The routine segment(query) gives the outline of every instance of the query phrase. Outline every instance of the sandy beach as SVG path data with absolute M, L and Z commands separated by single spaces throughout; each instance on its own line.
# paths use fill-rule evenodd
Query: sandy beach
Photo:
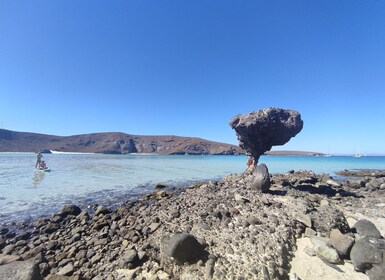
M 104 206 L 96 206 L 92 209 L 80 209 L 74 205 L 65 207 L 61 212 L 39 220 L 19 231 L 2 228 L 0 240 L 0 276 L 12 270 L 15 265 L 35 271 L 42 277 L 34 279 L 212 279 L 370 279 L 364 273 L 355 271 L 350 260 L 346 258 L 337 264 L 330 264 L 316 256 L 310 256 L 304 248 L 311 246 L 310 237 L 314 235 L 328 237 L 331 230 L 337 228 L 354 236 L 351 229 L 358 220 L 367 219 L 373 222 L 384 237 L 385 230 L 385 199 L 381 172 L 360 174 L 360 179 L 356 178 L 339 182 L 327 175 L 321 175 L 308 171 L 292 172 L 285 174 L 276 174 L 271 177 L 272 185 L 269 192 L 263 193 L 251 187 L 252 176 L 248 173 L 228 175 L 221 180 L 196 183 L 185 189 L 178 190 L 160 189 L 134 200 L 124 201 L 121 207 L 112 210 Z M 182 249 L 182 255 L 176 254 L 172 243 L 175 236 L 192 238 L 193 242 Z M 362 179 L 365 184 L 357 188 L 352 184 Z

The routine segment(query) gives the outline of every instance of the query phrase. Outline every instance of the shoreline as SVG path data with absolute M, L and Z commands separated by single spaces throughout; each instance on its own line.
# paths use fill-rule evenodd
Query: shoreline
M 0 227 L 0 264 L 10 257 L 14 260 L 35 260 L 43 276 L 54 274 L 82 279 L 131 279 L 127 275 L 136 275 L 137 279 L 156 275 L 161 279 L 195 279 L 207 277 L 215 279 L 231 279 L 231 276 L 242 276 L 246 279 L 262 279 L 268 275 L 271 279 L 288 279 L 291 269 L 290 263 L 296 254 L 296 240 L 304 235 L 305 226 L 295 218 L 297 214 L 313 213 L 312 219 L 320 224 L 330 213 L 321 211 L 320 205 L 327 203 L 328 208 L 344 213 L 358 213 L 370 218 L 385 218 L 377 209 L 385 206 L 384 190 L 380 186 L 363 185 L 362 181 L 340 182 L 325 174 L 316 174 L 311 171 L 293 171 L 285 174 L 272 174 L 272 190 L 266 194 L 250 188 L 251 176 L 246 173 L 228 175 L 217 181 L 196 182 L 176 193 L 161 189 L 124 202 L 121 206 L 114 210 L 99 206 L 89 213 L 81 209 L 74 211 L 63 211 L 33 222 L 34 229 L 28 227 L 17 234 Z M 162 250 L 161 240 L 166 236 L 178 232 L 185 232 L 194 235 L 205 249 L 206 256 L 191 264 L 177 264 L 165 256 Z M 372 171 L 367 171 L 361 178 L 372 176 Z M 130 259 L 126 256 L 129 252 L 136 257 Z M 375 179 L 367 179 L 369 184 Z

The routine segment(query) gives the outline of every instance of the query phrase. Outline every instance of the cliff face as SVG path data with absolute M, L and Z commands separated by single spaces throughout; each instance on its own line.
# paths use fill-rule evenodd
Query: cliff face
M 167 154 L 211 154 L 236 155 L 244 153 L 238 146 L 210 141 L 198 138 L 189 137 L 167 136 L 143 136 L 112 132 L 110 133 L 98 133 L 68 136 L 56 136 L 25 132 L 17 132 L 8 130 L 0 129 L 0 152 L 37 152 L 43 150 L 52 150 L 64 152 L 104 153 L 124 154 L 129 153 L 144 153 Z

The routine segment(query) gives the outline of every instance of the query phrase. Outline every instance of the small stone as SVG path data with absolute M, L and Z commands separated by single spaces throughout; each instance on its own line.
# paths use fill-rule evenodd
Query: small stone
M 261 224 L 261 222 L 257 217 L 253 216 L 249 216 L 246 220 L 249 225 L 257 225 Z
M 60 227 L 59 224 L 55 223 L 52 223 L 48 224 L 44 226 L 40 229 L 40 232 L 43 234 L 51 234 L 58 230 L 59 230 Z
M 123 260 L 127 263 L 132 263 L 136 262 L 139 258 L 137 251 L 134 249 L 129 250 L 123 257 Z
M 310 216 L 305 214 L 299 213 L 297 215 L 296 213 L 295 219 L 300 222 L 304 224 L 306 226 L 310 228 L 312 227 L 312 221 Z
M 315 250 L 316 255 L 322 260 L 332 264 L 337 264 L 341 262 L 341 260 L 339 256 L 337 251 L 335 249 L 328 246 L 322 245 L 323 246 L 318 246 Z
M 101 215 L 99 214 L 105 215 L 111 213 L 111 212 L 107 207 L 103 206 L 98 206 L 96 210 L 95 211 L 94 215 L 97 216 Z
M 322 246 L 329 246 L 330 242 L 330 240 L 329 239 L 317 236 L 314 236 L 310 238 L 310 240 L 312 244 L 314 249 L 315 249 L 316 251 L 317 247 Z
M 74 268 L 73 263 L 68 263 L 67 265 L 60 269 L 58 273 L 57 273 L 58 275 L 67 276 L 72 275 L 73 271 L 74 273 Z
M 143 261 L 148 258 L 148 256 L 146 252 L 142 250 L 141 250 L 137 252 L 139 261 Z
M 201 255 L 203 252 L 203 247 L 197 240 L 193 235 L 185 233 L 177 233 L 172 236 L 164 236 L 161 242 L 162 246 L 162 250 L 164 254 L 175 259 L 178 263 L 191 262 Z
M 80 213 L 77 217 L 77 219 L 79 219 L 81 221 L 88 221 L 90 219 L 89 216 L 88 212 L 84 211 Z
M 237 193 L 235 193 L 234 197 L 236 202 L 241 203 L 247 203 L 251 201 L 245 197 L 240 195 Z
M 329 206 L 330 205 L 328 200 L 324 199 L 323 198 L 320 202 L 320 206 Z
M 229 210 L 230 214 L 234 216 L 235 215 L 241 214 L 240 213 L 240 212 L 237 208 L 233 207 L 230 207 Z
M 10 245 L 5 246 L 2 252 L 5 255 L 9 255 L 15 250 L 16 246 L 14 244 L 10 244 Z
M 326 181 L 326 184 L 330 185 L 328 186 L 337 187 L 341 187 L 342 185 L 341 183 L 331 179 L 330 179 Z
M 76 216 L 80 214 L 81 213 L 81 209 L 78 206 L 74 205 L 65 205 L 62 209 L 60 214 L 65 218 L 66 217 L 69 215 L 73 215 Z
M 179 210 L 175 209 L 170 212 L 170 216 L 173 218 L 177 218 L 180 217 L 180 213 Z
M 350 255 L 350 251 L 354 243 L 354 238 L 350 237 L 352 236 L 342 234 L 338 229 L 333 229 L 330 234 L 330 242 L 332 246 L 336 249 L 340 256 L 344 258 Z
M 61 223 L 59 222 L 63 221 L 63 216 L 60 214 L 54 214 L 51 219 L 51 222 L 56 223 Z
M 136 234 L 134 237 L 133 235 L 132 241 L 133 243 L 137 243 L 140 239 L 140 236 L 139 238 Z
M 211 259 L 210 259 L 206 262 L 205 275 L 206 279 L 211 279 L 213 277 L 214 273 L 215 260 Z
M 306 236 L 304 237 L 309 237 L 309 238 L 317 235 L 316 231 L 315 231 L 312 229 L 308 227 L 306 227 L 304 235 Z
M 234 250 L 230 247 L 227 248 L 227 253 L 230 254 L 234 254 Z
M 160 226 L 162 224 L 158 223 L 152 223 L 148 228 L 148 233 L 152 233 L 156 231 Z
M 102 255 L 98 254 L 97 254 L 93 256 L 90 261 L 91 261 L 92 264 L 98 263 L 102 258 Z
M 93 227 L 92 227 L 93 229 L 98 231 L 104 228 L 105 227 L 109 226 L 109 224 L 104 218 L 102 219 L 101 219 L 94 223 Z

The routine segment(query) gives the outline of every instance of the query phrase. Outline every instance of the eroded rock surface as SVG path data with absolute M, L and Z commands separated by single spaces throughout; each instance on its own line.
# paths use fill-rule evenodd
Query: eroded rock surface
M 247 151 L 254 159 L 256 165 L 260 156 L 261 155 L 269 150 L 274 146 L 279 145 L 283 145 L 302 130 L 303 122 L 299 113 L 295 111 L 276 108 L 268 108 L 246 114 L 240 114 L 231 119 L 229 124 L 236 132 L 239 141 L 240 147 Z

